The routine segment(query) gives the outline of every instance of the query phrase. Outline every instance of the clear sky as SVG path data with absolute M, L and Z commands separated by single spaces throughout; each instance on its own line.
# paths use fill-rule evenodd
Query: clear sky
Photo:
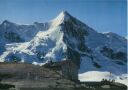
M 126 9 L 127 11 L 127 5 L 126 0 L 0 0 L 0 22 L 4 21 L 5 19 L 10 21 L 13 22 L 21 24 L 31 24 L 34 22 L 45 22 L 50 20 L 56 17 L 62 10 L 66 10 L 67 11 L 73 16 L 77 18 L 88 25 L 93 28 L 99 32 L 110 32 L 108 31 L 114 32 L 123 36 L 126 36 L 127 28 L 127 15 Z

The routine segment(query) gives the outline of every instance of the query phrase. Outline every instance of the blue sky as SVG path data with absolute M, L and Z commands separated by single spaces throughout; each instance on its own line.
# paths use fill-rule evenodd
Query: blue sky
M 127 8 L 126 4 L 126 0 L 0 0 L 0 22 L 4 21 L 6 19 L 12 22 L 15 22 L 21 24 L 31 24 L 34 22 L 45 22 L 50 20 L 56 17 L 62 10 L 66 10 L 67 11 L 73 16 L 77 18 L 88 25 L 93 28 L 99 32 L 114 32 L 122 36 L 126 36 L 127 28 L 127 14 L 126 16 L 127 12 L 126 13 Z

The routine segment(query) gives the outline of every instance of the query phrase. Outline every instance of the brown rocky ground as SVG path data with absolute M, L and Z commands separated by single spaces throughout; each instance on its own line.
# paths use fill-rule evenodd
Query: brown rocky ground
M 114 84 L 112 85 L 102 85 L 101 87 L 99 82 L 98 87 L 97 86 L 97 82 L 96 84 L 92 82 L 91 84 L 87 82 L 85 83 L 77 83 L 70 80 L 65 79 L 56 71 L 52 69 L 47 68 L 26 63 L 0 63 L 0 75 L 1 83 L 11 85 L 15 85 L 16 89 L 17 90 L 20 88 L 22 88 L 19 90 L 54 90 L 55 87 L 55 90 L 93 90 L 95 87 L 95 90 L 126 90 L 127 88 L 123 85 L 119 84 L 119 85 Z M 46 89 L 40 89 L 42 88 L 48 88 Z

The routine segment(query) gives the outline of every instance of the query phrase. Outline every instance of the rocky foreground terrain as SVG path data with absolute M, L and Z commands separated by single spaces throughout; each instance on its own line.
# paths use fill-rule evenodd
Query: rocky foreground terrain
M 65 78 L 64 78 L 59 74 L 57 70 L 53 69 L 46 68 L 42 66 L 36 66 L 31 64 L 19 63 L 0 63 L 0 75 L 1 85 L 0 83 L 1 88 L 13 88 L 17 90 L 40 90 L 44 89 L 49 90 L 57 89 L 60 90 L 60 87 L 63 90 L 87 90 L 92 90 L 92 88 L 95 88 L 99 90 L 99 89 L 104 90 L 104 88 L 107 88 L 109 90 L 111 88 L 118 88 L 115 90 L 126 90 L 126 86 L 125 85 L 113 82 L 107 82 L 109 81 L 103 82 L 82 82 L 69 80 Z

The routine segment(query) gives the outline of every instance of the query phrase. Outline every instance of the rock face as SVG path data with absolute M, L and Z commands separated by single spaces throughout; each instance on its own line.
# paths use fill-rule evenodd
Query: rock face
M 39 64 L 46 63 L 50 60 L 55 61 L 53 62 L 62 61 L 68 59 L 72 60 L 79 68 L 79 73 L 82 73 L 88 71 L 94 70 L 107 71 L 111 72 L 115 74 L 122 74 L 127 72 L 127 65 L 126 63 L 127 59 L 126 54 L 127 56 L 127 40 L 124 38 L 116 34 L 109 32 L 111 33 L 100 33 L 96 32 L 96 31 L 69 14 L 68 12 L 64 11 L 63 10 L 56 18 L 49 22 L 45 23 L 40 23 L 36 22 L 32 25 L 19 25 L 8 21 L 4 21 L 0 26 L 0 57 L 0 62 L 10 62 L 18 60 L 20 62 L 27 62 L 35 64 Z
M 127 57 L 126 53 L 118 51 L 119 52 L 114 52 L 112 49 L 105 46 L 104 48 L 103 46 L 103 49 L 101 51 L 102 54 L 107 57 L 114 60 L 118 59 L 119 60 L 124 60 L 122 61 L 127 62 Z

